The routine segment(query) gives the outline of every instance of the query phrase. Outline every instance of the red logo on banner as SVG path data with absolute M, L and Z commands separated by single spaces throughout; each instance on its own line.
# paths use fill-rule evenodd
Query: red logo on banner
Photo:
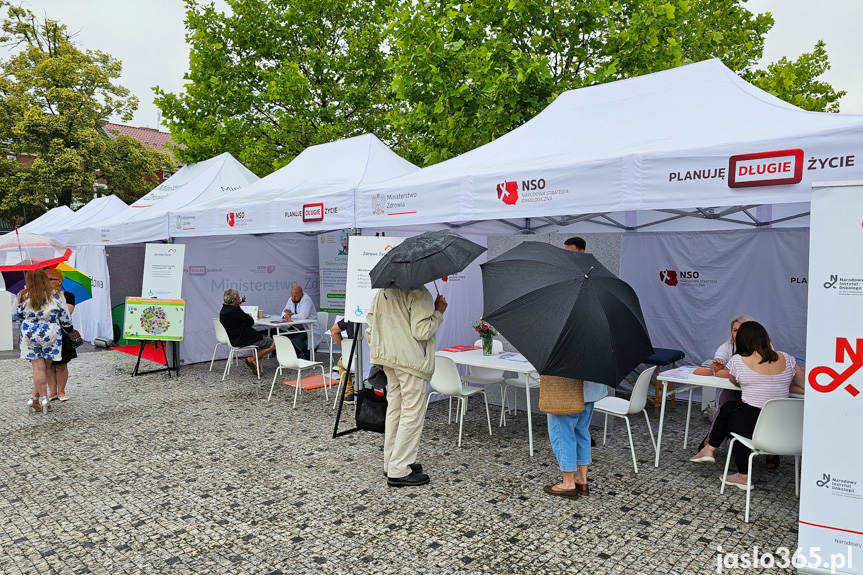
M 448 276 L 445 276 L 441 278 L 443 282 L 448 282 Z
M 677 271 L 671 270 L 664 270 L 660 272 L 660 279 L 666 284 L 670 286 L 678 286 L 678 278 Z
M 314 203 L 312 204 L 307 204 L 303 205 L 303 213 L 302 220 L 305 222 L 314 222 L 323 221 L 324 217 L 324 203 Z
M 809 372 L 808 380 L 811 387 L 817 392 L 826 393 L 832 392 L 846 382 L 849 378 L 863 367 L 863 339 L 856 339 L 856 350 L 852 348 L 847 338 L 836 338 L 836 345 L 835 362 L 839 364 L 845 364 L 846 354 L 852 363 L 840 373 L 832 368 L 824 366 L 815 367 Z M 843 388 L 855 397 L 860 393 L 853 385 L 848 384 Z M 818 376 L 825 374 L 831 380 L 822 384 L 817 381 Z
M 235 214 L 233 213 L 228 213 L 227 216 L 227 222 L 229 226 L 233 227 L 235 223 Z
M 517 181 L 505 181 L 502 183 L 497 185 L 497 197 L 507 205 L 515 205 L 518 200 L 518 185 Z
M 730 156 L 728 174 L 729 172 L 728 187 L 737 188 L 761 186 L 768 186 L 799 183 L 802 179 L 804 156 L 802 149 L 790 149 L 786 150 Z

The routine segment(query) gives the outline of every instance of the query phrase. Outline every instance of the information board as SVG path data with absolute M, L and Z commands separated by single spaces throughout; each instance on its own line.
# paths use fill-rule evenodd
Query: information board
M 349 244 L 350 237 L 348 229 L 337 232 L 322 234 L 318 236 L 319 271 L 320 281 L 320 311 L 335 313 L 344 313 Z
M 146 244 L 142 290 L 142 297 L 174 299 L 181 297 L 185 249 L 185 244 Z
M 137 298 L 127 297 L 125 305 L 123 337 L 129 339 L 155 341 L 182 341 L 184 332 L 185 300 L 170 299 Z
M 365 317 L 376 291 L 372 289 L 369 275 L 370 271 L 390 249 L 401 243 L 406 238 L 396 237 L 377 237 L 351 236 L 350 241 L 350 250 L 348 256 L 348 272 L 346 292 L 345 319 L 352 322 L 362 323 L 366 321 Z

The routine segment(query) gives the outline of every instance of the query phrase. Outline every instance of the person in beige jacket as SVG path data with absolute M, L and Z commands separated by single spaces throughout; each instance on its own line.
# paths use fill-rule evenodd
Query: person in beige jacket
M 382 289 L 376 294 L 366 315 L 368 326 L 366 334 L 370 349 L 370 362 L 383 368 L 388 380 L 388 404 L 385 428 L 384 451 L 384 471 L 389 485 L 395 487 L 421 485 L 429 483 L 429 475 L 422 473 L 422 466 L 416 462 L 419 441 L 424 423 L 425 411 L 426 381 L 432 377 L 436 347 L 436 333 L 448 304 L 441 294 L 434 300 L 425 286 L 410 290 Z

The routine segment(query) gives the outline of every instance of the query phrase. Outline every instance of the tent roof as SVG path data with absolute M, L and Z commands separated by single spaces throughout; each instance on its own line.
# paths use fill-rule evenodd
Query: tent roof
M 67 231 L 74 228 L 85 227 L 110 217 L 129 207 L 119 198 L 112 194 L 98 198 L 95 198 L 66 218 L 58 222 L 48 231 L 44 234 L 66 244 Z
M 168 213 L 197 201 L 205 201 L 231 193 L 259 179 L 227 152 L 208 160 L 187 165 L 177 171 L 174 175 L 128 207 L 102 222 L 96 227 L 80 228 L 68 231 L 69 242 L 74 245 L 89 244 L 109 244 L 136 243 L 168 238 Z
M 42 234 L 47 231 L 54 228 L 53 226 L 71 216 L 75 213 L 67 206 L 61 206 L 51 209 L 34 220 L 18 228 L 19 232 L 26 233 Z
M 182 219 L 182 223 L 172 227 L 172 236 L 205 235 L 213 233 L 263 233 L 293 231 L 316 231 L 354 226 L 354 190 L 361 185 L 370 185 L 417 171 L 418 167 L 397 155 L 374 135 L 366 134 L 359 136 L 308 147 L 286 166 L 230 195 L 195 204 L 172 214 Z M 306 209 L 320 205 L 321 213 L 309 214 Z M 238 217 L 242 213 L 242 223 Z
M 487 145 L 409 175 L 380 184 L 360 188 L 357 194 L 359 227 L 486 219 L 535 217 L 596 212 L 809 201 L 810 172 L 804 169 L 802 183 L 739 188 L 729 187 L 732 155 L 800 149 L 807 165 L 810 157 L 829 158 L 855 154 L 850 144 L 863 138 L 863 115 L 832 114 L 803 111 L 743 81 L 718 60 L 709 60 L 657 73 L 563 93 L 535 118 Z M 819 173 L 815 180 L 856 178 L 852 169 L 837 175 Z M 509 191 L 518 191 L 520 198 L 507 204 L 503 200 Z M 399 214 L 390 214 L 386 204 L 400 202 Z M 853 168 L 860 170 L 862 157 Z

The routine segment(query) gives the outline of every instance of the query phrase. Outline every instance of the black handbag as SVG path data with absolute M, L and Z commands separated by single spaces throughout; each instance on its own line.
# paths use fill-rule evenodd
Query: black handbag
M 377 366 L 372 366 L 368 377 L 356 390 L 356 404 L 355 408 L 356 418 L 356 424 L 359 429 L 380 433 L 385 433 L 386 414 L 388 403 L 386 395 L 386 377 L 382 369 Z M 378 389 L 381 384 L 381 377 L 384 385 Z
M 72 346 L 77 349 L 79 347 L 83 345 L 84 341 L 81 336 L 77 329 L 71 327 L 69 328 L 62 328 L 64 333 L 67 337 Z

